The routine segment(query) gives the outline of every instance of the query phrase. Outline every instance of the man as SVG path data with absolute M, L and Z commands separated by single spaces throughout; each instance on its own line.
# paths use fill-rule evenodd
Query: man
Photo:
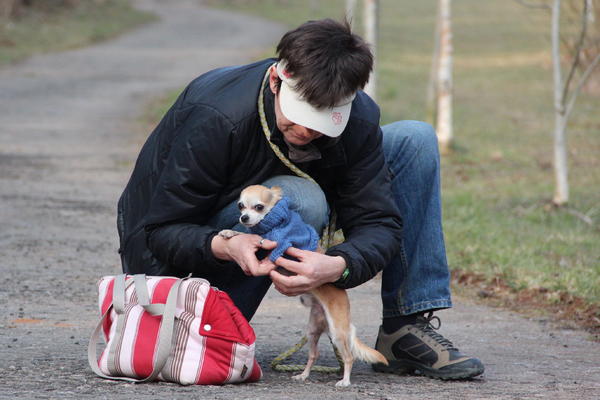
M 425 312 L 451 307 L 448 270 L 441 224 L 439 169 L 436 135 L 428 124 L 408 120 L 379 128 L 379 109 L 362 90 L 372 68 L 372 55 L 364 41 L 351 33 L 349 26 L 328 19 L 308 22 L 284 35 L 277 48 L 278 57 L 248 65 L 214 70 L 197 78 L 184 91 L 143 146 L 129 183 L 119 201 L 118 220 L 123 268 L 127 273 L 202 277 L 228 293 L 249 321 L 272 282 L 283 295 L 297 295 L 328 282 L 343 288 L 352 288 L 370 279 L 382 270 L 383 321 L 375 347 L 391 361 L 385 371 L 402 373 L 418 371 L 432 377 L 448 379 L 470 378 L 484 372 L 480 360 L 462 355 L 450 342 L 432 329 L 430 312 L 427 318 Z M 345 242 L 329 248 L 324 254 L 291 248 L 288 252 L 296 261 L 280 258 L 273 265 L 265 255 L 277 244 L 248 233 L 227 239 L 216 234 L 223 229 L 244 230 L 238 223 L 237 199 L 242 189 L 251 184 L 281 185 L 293 208 L 320 233 L 326 225 L 330 208 L 337 213 L 337 226 L 344 230 Z M 291 163 L 316 180 L 318 186 L 290 171 Z M 290 277 L 277 272 L 278 265 L 296 274 Z

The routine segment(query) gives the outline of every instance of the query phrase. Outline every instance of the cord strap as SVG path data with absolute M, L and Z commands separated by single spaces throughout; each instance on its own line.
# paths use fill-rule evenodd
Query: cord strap
M 278 146 L 271 141 L 271 134 L 268 125 L 264 108 L 264 90 L 270 75 L 271 68 L 274 64 L 268 67 L 262 82 L 258 98 L 258 110 L 262 129 L 268 143 L 273 151 L 282 162 L 293 172 L 297 175 L 310 181 L 319 186 L 317 182 L 309 175 L 303 171 L 290 161 L 283 153 Z M 271 368 L 276 371 L 285 372 L 300 371 L 304 370 L 305 365 L 293 364 L 283 364 L 281 363 L 299 350 L 306 344 L 307 339 L 304 335 L 299 342 L 273 359 L 271 363 Z M 334 239 L 336 219 L 336 212 L 332 211 L 330 217 L 330 221 L 324 229 L 320 242 L 321 248 L 328 249 L 332 244 Z M 336 347 L 331 343 L 340 367 L 313 366 L 312 371 L 328 373 L 337 373 L 343 370 L 343 362 Z
M 274 64 L 268 68 L 263 79 L 259 92 L 258 101 L 258 110 L 262 129 L 268 143 L 273 151 L 282 162 L 285 165 L 293 172 L 300 177 L 304 178 L 319 186 L 319 184 L 309 175 L 299 168 L 284 155 L 280 148 L 271 141 L 271 134 L 268 125 L 264 108 L 264 90 L 269 78 L 271 69 Z M 325 250 L 332 246 L 335 232 L 336 214 L 334 210 L 331 213 L 329 224 L 324 229 L 320 242 L 320 246 Z

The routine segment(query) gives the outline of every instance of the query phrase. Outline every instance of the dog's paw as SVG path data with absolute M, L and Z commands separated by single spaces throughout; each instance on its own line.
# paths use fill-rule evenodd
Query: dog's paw
M 292 376 L 292 379 L 303 382 L 308 378 L 308 374 L 303 373 L 296 375 Z
M 225 230 L 221 230 L 218 235 L 226 239 L 229 239 L 242 233 L 233 230 L 229 230 L 227 229 Z
M 339 381 L 334 385 L 337 387 L 347 387 L 351 385 L 350 380 L 343 379 Z

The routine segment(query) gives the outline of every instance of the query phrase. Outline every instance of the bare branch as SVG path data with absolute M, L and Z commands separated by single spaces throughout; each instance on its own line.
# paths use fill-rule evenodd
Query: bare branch
M 582 13 L 581 30 L 579 38 L 577 42 L 575 53 L 575 58 L 572 63 L 568 76 L 564 84 L 562 96 L 563 105 L 564 105 L 568 96 L 569 89 L 571 81 L 579 64 L 584 43 L 587 32 L 588 10 L 588 3 L 584 2 L 583 10 Z
M 593 216 L 600 208 L 600 203 L 598 203 L 590 208 L 585 214 L 586 215 L 590 218 L 592 218 L 592 214 Z
M 562 48 L 565 48 L 568 54 L 575 54 L 575 44 L 572 44 L 567 37 L 564 36 L 566 35 L 561 35 L 560 38 L 560 44 Z
M 578 218 L 585 223 L 591 226 L 593 226 L 593 222 L 592 218 L 585 214 L 577 210 L 569 208 L 565 208 L 565 211 L 570 214 L 573 215 Z
M 588 66 L 585 71 L 582 75 L 579 81 L 577 86 L 571 96 L 567 105 L 565 113 L 566 118 L 565 119 L 565 124 L 572 110 L 575 103 L 576 99 L 580 92 L 582 88 L 593 71 L 600 63 L 600 53 L 598 53 L 592 62 Z
M 515 1 L 521 5 L 530 8 L 535 8 L 540 9 L 551 10 L 551 6 L 548 5 L 542 2 L 536 3 L 524 0 L 513 0 Z

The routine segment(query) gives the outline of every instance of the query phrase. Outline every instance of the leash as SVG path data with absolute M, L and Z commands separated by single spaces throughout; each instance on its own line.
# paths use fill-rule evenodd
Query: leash
M 283 163 L 292 171 L 297 175 L 310 181 L 319 186 L 317 182 L 309 175 L 300 169 L 285 156 L 278 146 L 271 142 L 271 136 L 266 117 L 264 106 L 264 93 L 265 85 L 269 78 L 271 67 L 268 67 L 259 90 L 258 103 L 258 108 L 260 120 L 263 132 L 272 150 Z M 284 372 L 303 371 L 306 365 L 292 364 L 281 364 L 287 359 L 303 347 L 307 341 L 307 337 L 304 335 L 298 343 L 276 357 L 271 363 L 271 368 L 276 371 Z M 329 222 L 323 231 L 323 234 L 320 240 L 320 247 L 326 250 L 333 244 L 334 240 L 336 221 L 336 213 L 332 210 Z M 330 338 L 331 343 L 339 365 L 338 367 L 329 367 L 316 365 L 312 367 L 313 371 L 328 373 L 337 373 L 343 371 L 343 361 L 337 349 Z
M 270 66 L 266 72 L 261 85 L 258 98 L 258 108 L 260 120 L 263 132 L 266 138 L 268 143 L 273 151 L 282 162 L 293 172 L 297 175 L 308 180 L 318 186 L 318 183 L 309 175 L 300 169 L 285 156 L 278 146 L 271 142 L 271 136 L 266 117 L 264 106 L 264 91 L 265 85 L 268 80 L 270 73 Z M 321 248 L 328 249 L 333 243 L 335 233 L 336 215 L 335 211 L 332 211 L 329 223 L 324 229 L 320 242 Z
M 274 358 L 270 365 L 273 370 L 281 372 L 289 372 L 304 371 L 306 364 L 283 364 L 283 361 L 289 358 L 306 344 L 308 340 L 306 336 L 303 336 L 300 341 L 289 349 Z M 335 345 L 332 343 L 330 337 L 330 341 L 334 350 L 335 355 L 339 365 L 338 367 L 315 365 L 311 368 L 311 371 L 326 373 L 340 373 L 343 369 L 343 361 Z

